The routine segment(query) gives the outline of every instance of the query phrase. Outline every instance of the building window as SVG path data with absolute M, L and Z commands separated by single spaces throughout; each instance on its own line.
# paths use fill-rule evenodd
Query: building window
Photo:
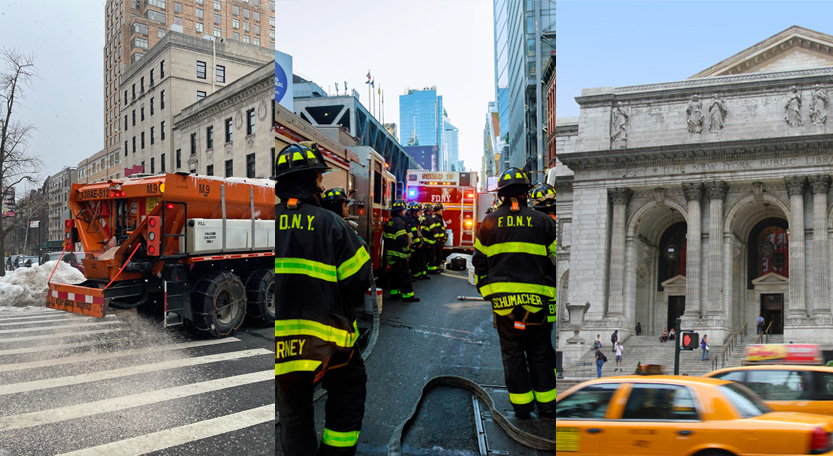
M 269 23 L 271 27 L 275 27 L 275 18 L 270 16 L 269 21 Z
M 260 28 L 261 27 L 257 24 L 255 24 L 254 27 L 254 32 L 257 36 L 258 35 L 261 33 Z
M 216 25 L 220 25 L 222 21 L 222 16 L 219 14 L 215 13 L 214 16 L 214 24 Z
M 214 33 L 214 36 L 218 38 L 221 38 L 222 36 L 221 31 L 219 28 L 215 28 L 213 29 Z
M 148 0 L 148 5 L 155 6 L 161 9 L 166 9 L 166 0 Z
M 275 12 L 275 2 L 274 0 L 270 0 L 269 2 L 270 8 L 271 11 Z
M 196 137 L 196 133 L 192 133 L 190 137 L 190 145 L 191 155 L 196 155 L 197 144 Z
M 143 121 L 145 120 L 145 107 L 143 103 L 140 108 L 140 120 Z
M 233 175 L 233 160 L 231 159 L 225 161 L 225 177 L 232 177 Z
M 253 14 L 253 18 L 255 22 L 259 22 L 260 20 L 260 13 L 256 11 Z
M 128 92 L 129 91 L 125 90 L 124 95 L 124 100 L 125 106 L 128 102 Z
M 155 142 L 154 131 L 155 127 L 150 127 L 150 143 L 151 145 L 155 144 Z
M 138 22 L 133 24 L 133 32 L 141 34 L 147 36 L 149 33 L 149 29 L 147 25 L 146 24 L 138 23 Z
M 202 61 L 197 61 L 196 68 L 196 77 L 200 79 L 206 79 L 206 63 Z
M 239 16 L 240 12 L 240 10 L 238 6 L 237 5 L 233 5 L 232 8 L 232 12 L 234 16 Z
M 251 178 L 255 178 L 255 154 L 253 153 L 246 156 L 246 177 Z
M 141 149 L 144 149 L 145 147 L 145 131 L 141 132 Z
M 157 35 L 159 39 L 163 38 L 166 34 L 167 32 L 166 30 L 162 28 L 158 28 L 157 31 Z
M 152 96 L 150 99 L 150 115 L 153 116 L 154 114 L 154 99 Z
M 252 0 L 252 4 L 259 7 L 260 5 L 260 0 Z
M 176 168 L 179 169 L 181 168 L 181 149 L 177 149 L 176 152 Z
M 183 24 L 183 19 L 180 17 L 175 17 L 174 22 L 175 25 L 182 26 Z
M 225 121 L 225 142 L 228 143 L 232 142 L 232 118 L 227 118 Z
M 126 157 L 128 154 L 128 143 L 126 140 L 124 143 L 124 153 Z
M 233 40 L 240 41 L 240 34 L 237 32 L 233 32 Z
M 150 86 L 152 87 L 154 84 L 154 69 L 150 69 L 149 76 Z
M 243 42 L 246 43 L 250 43 L 250 39 L 249 35 L 244 35 L 243 38 Z
M 255 130 L 254 131 L 255 123 L 255 109 L 253 108 L 246 111 L 247 123 L 247 135 L 251 135 L 254 134 Z
M 124 130 L 127 131 L 128 127 L 128 117 L 126 114 L 124 117 Z
M 244 19 L 249 19 L 250 17 L 250 10 L 244 8 L 243 11 L 243 15 Z
M 254 37 L 253 40 L 253 44 L 259 46 L 260 44 L 261 43 L 259 38 L 258 37 Z
M 153 157 L 151 157 L 150 162 L 150 172 L 151 174 L 155 173 L 155 158 Z
M 134 108 L 132 111 L 132 126 L 135 126 L 136 122 L 136 111 Z
M 206 175 L 209 176 L 213 176 L 214 174 L 213 167 L 214 169 L 213 165 L 208 165 L 206 169 Z
M 145 38 L 135 37 L 132 42 L 132 46 L 138 48 L 146 50 L 148 49 L 148 40 Z
M 136 83 L 132 84 L 132 99 L 135 100 L 136 94 L 135 88 L 135 84 Z
M 164 78 L 165 76 L 165 62 L 163 59 L 160 63 L 160 78 Z
M 142 173 L 146 172 L 145 171 L 145 161 L 141 161 Z
M 134 135 L 132 138 L 132 151 L 135 155 L 136 149 L 136 138 Z
M 207 149 L 213 149 L 213 126 L 208 126 L 206 129 L 206 145 Z
M 225 67 L 222 65 L 216 65 L 216 78 L 217 82 L 224 83 L 225 81 Z
M 250 30 L 250 26 L 249 22 L 243 22 L 243 28 L 244 32 L 249 32 Z
M 202 23 L 197 22 L 195 28 L 196 32 L 201 33 L 204 31 L 204 28 Z
M 200 101 L 206 97 L 206 92 L 204 91 L 197 91 L 197 101 Z
M 141 77 L 140 80 L 140 93 L 144 93 L 144 77 Z
M 237 18 L 233 19 L 233 28 L 235 29 L 239 29 L 240 27 L 240 22 Z
M 174 2 L 174 12 L 177 13 L 182 13 L 183 10 L 182 3 L 178 2 Z
M 160 93 L 160 109 L 164 109 L 165 107 L 165 92 L 163 89 Z
M 160 170 L 162 173 L 166 172 L 165 159 L 165 155 L 166 154 L 162 153 L 160 159 Z
M 219 11 L 221 11 L 221 2 L 217 0 L 215 0 L 214 3 L 214 10 Z
M 196 17 L 200 19 L 203 19 L 204 17 L 204 13 L 203 9 L 199 8 L 197 8 L 195 9 L 196 13 Z
M 160 140 L 165 140 L 165 121 L 162 121 L 160 124 Z

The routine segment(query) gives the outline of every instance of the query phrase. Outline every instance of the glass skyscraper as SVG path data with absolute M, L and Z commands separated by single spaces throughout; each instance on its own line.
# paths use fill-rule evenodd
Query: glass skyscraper
M 444 120 L 444 113 L 442 96 L 438 96 L 436 87 L 432 87 L 421 90 L 408 90 L 408 94 L 399 96 L 400 116 L 399 130 L 400 142 L 403 146 L 438 146 L 440 152 L 439 163 L 440 170 L 447 170 L 443 165 L 449 161 L 443 152 Z
M 445 171 L 461 171 L 459 168 L 459 162 L 458 137 L 459 129 L 450 123 L 446 117 L 444 125 L 443 148 L 446 152 L 445 156 L 447 160 L 445 167 Z

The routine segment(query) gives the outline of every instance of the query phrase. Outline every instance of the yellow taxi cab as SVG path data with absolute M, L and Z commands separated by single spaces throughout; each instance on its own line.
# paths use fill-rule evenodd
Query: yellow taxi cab
M 763 345 L 751 345 L 746 348 L 744 366 L 721 369 L 705 374 L 705 377 L 717 378 L 739 382 L 756 392 L 769 407 L 778 411 L 791 411 L 829 415 L 833 415 L 833 368 L 821 365 L 821 350 L 816 344 L 765 344 Z
M 792 412 L 774 412 L 753 392 L 741 384 L 721 379 L 681 376 L 651 376 L 633 375 L 595 379 L 575 386 L 560 394 L 556 400 L 556 449 L 559 454 L 608 455 L 656 455 L 711 456 L 797 454 L 833 454 L 833 417 Z

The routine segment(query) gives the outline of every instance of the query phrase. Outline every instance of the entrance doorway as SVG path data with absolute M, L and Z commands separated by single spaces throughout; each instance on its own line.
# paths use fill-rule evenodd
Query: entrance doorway
M 675 328 L 676 322 L 676 318 L 681 317 L 685 310 L 685 296 L 668 296 L 668 316 L 667 327 L 669 331 L 673 328 Z
M 771 334 L 783 334 L 783 325 L 784 311 L 783 313 L 784 296 L 781 292 L 777 294 L 761 294 L 760 296 L 761 302 L 760 303 L 761 313 L 765 320 L 765 329 L 772 323 L 770 331 Z

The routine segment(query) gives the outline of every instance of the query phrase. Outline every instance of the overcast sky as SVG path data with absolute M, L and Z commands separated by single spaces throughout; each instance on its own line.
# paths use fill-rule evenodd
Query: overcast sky
M 103 149 L 103 90 L 104 0 L 0 0 L 0 46 L 12 48 L 34 56 L 38 77 L 27 91 L 23 105 L 12 115 L 15 119 L 33 124 L 37 129 L 30 141 L 29 149 L 33 154 L 41 157 L 45 164 L 44 177 L 57 172 L 66 166 L 77 166 L 80 161 Z
M 558 64 L 557 87 L 557 117 L 579 116 L 579 107 L 574 99 L 581 94 L 582 88 L 613 87 L 683 80 L 733 55 L 794 25 L 833 35 L 833 1 L 654 1 L 650 2 L 618 1 L 558 0 L 557 26 Z
M 436 85 L 451 123 L 459 129 L 459 159 L 464 160 L 467 169 L 479 171 L 483 148 L 483 132 L 488 104 L 494 97 L 494 50 L 492 0 L 354 0 L 347 2 L 336 0 L 277 0 L 276 48 L 293 56 L 293 71 L 316 82 L 329 93 L 335 94 L 335 82 L 343 94 L 343 82 L 359 91 L 361 103 L 367 107 L 368 90 L 365 84 L 368 68 L 375 78 L 376 87 L 381 87 L 385 93 L 384 121 L 399 124 L 399 96 L 409 88 L 418 89 Z

